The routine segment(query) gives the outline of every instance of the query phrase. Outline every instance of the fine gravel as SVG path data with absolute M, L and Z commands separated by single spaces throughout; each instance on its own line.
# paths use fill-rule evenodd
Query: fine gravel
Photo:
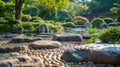
M 44 61 L 45 67 L 114 67 L 116 66 L 109 64 L 96 64 L 90 61 L 88 62 L 66 62 L 60 58 L 63 53 L 66 49 L 74 48 L 79 46 L 76 42 L 72 42 L 68 41 L 70 42 L 62 42 L 61 41 L 62 45 L 60 48 L 48 49 L 34 49 L 30 48 L 27 50 L 21 51 L 17 53 L 24 54 L 28 54 L 28 56 L 36 56 L 42 58 Z M 20 44 L 16 43 L 9 43 L 9 41 L 5 40 L 1 40 L 0 43 L 0 48 L 1 46 L 14 45 L 27 45 L 28 47 L 29 43 L 18 43 Z M 120 67 L 120 65 L 117 65 L 116 67 Z

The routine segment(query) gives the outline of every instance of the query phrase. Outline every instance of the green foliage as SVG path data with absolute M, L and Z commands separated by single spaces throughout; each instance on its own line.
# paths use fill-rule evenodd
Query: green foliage
M 7 21 L 8 19 L 8 24 L 12 25 L 13 24 L 17 24 L 21 22 L 21 21 L 11 18 L 6 18 Z
M 37 22 L 44 23 L 44 20 L 41 18 L 37 16 L 32 16 L 31 22 L 32 21 L 33 22 Z
M 83 12 L 87 11 L 89 7 L 85 4 L 83 4 L 79 2 L 70 2 L 68 6 L 67 5 L 66 10 L 71 17 L 78 16 Z
M 116 26 L 116 27 L 120 25 L 120 23 L 118 22 L 113 22 L 108 24 L 110 25 L 108 26 Z
M 111 42 L 112 41 L 116 42 L 120 40 L 120 38 L 117 37 L 120 35 L 120 28 L 116 27 L 110 27 L 110 28 L 103 31 L 99 37 L 102 41 L 102 42 L 107 43 Z
M 5 2 L 1 0 L 0 1 L 0 17 L 14 17 L 14 3 L 12 2 Z
M 37 23 L 31 22 L 22 22 L 16 25 L 16 26 L 24 29 L 25 32 L 32 31 L 37 31 L 41 24 L 42 23 L 39 23 L 35 22 Z
M 56 16 L 57 14 L 55 9 L 51 8 L 48 7 L 44 5 L 40 5 L 39 8 L 42 10 L 39 10 L 39 15 L 42 19 L 47 20 L 53 20 Z
M 29 14 L 32 16 L 38 16 L 39 12 L 37 11 L 39 11 L 37 7 L 34 7 L 30 9 Z
M 68 3 L 70 1 L 66 0 L 40 0 L 40 4 L 43 5 L 44 5 L 50 8 L 57 9 L 61 9 L 65 7 Z
M 105 24 L 104 20 L 100 18 L 94 18 L 91 23 L 92 23 L 92 27 L 97 28 L 103 28 Z
M 31 20 L 31 16 L 29 15 L 22 15 L 22 21 L 30 21 Z
M 56 23 L 53 21 L 45 21 L 45 23 L 49 28 L 51 30 L 55 30 L 53 31 L 57 30 L 58 31 L 63 30 L 63 27 L 61 23 L 60 22 L 56 22 Z
M 0 24 L 0 30 L 5 31 L 10 31 L 11 27 L 10 25 L 6 24 Z
M 68 27 L 73 27 L 75 24 L 72 22 L 65 22 L 63 25 L 63 26 Z
M 7 24 L 8 22 L 8 20 L 2 19 L 0 19 L 0 24 Z
M 73 23 L 80 25 L 82 25 L 90 21 L 86 18 L 81 16 L 77 16 L 72 19 Z
M 99 33 L 99 30 L 97 28 L 93 28 L 92 27 L 88 28 L 88 33 L 90 34 Z
M 113 19 L 111 18 L 105 18 L 104 21 L 108 24 L 113 22 Z
M 88 3 L 89 8 L 88 11 L 96 13 L 99 12 L 106 12 L 110 11 L 110 10 L 114 5 L 114 3 L 119 3 L 119 0 L 103 0 L 105 1 L 101 0 L 92 0 L 92 1 Z

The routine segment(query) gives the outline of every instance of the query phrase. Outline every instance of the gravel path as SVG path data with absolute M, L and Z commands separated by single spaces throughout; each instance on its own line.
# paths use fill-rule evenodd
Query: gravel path
M 63 46 L 59 47 L 61 48 L 51 49 L 30 49 L 25 51 L 21 51 L 18 53 L 23 54 L 28 54 L 30 56 L 36 56 L 42 58 L 44 61 L 44 65 L 45 63 L 46 67 L 115 67 L 113 65 L 107 64 L 93 64 L 95 63 L 88 61 L 90 62 L 65 62 L 64 60 L 60 59 L 61 56 L 65 50 L 69 48 L 73 48 L 78 46 L 80 46 L 72 42 L 61 42 Z M 15 44 L 11 44 L 7 43 L 10 41 L 0 41 L 0 46 L 13 45 L 30 45 L 27 43 Z M 119 67 L 120 67 L 120 65 L 116 66 Z

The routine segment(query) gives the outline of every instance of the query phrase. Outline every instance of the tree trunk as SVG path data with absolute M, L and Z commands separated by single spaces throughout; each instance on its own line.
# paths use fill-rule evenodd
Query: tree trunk
M 15 17 L 17 20 L 21 20 L 21 14 L 22 6 L 25 1 L 26 0 L 15 0 Z
M 21 20 L 21 8 L 20 7 L 16 7 L 15 10 L 16 11 L 15 15 L 15 19 L 20 20 Z

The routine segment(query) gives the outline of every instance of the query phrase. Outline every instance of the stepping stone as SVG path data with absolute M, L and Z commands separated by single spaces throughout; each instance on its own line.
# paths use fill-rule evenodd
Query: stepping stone
M 61 45 L 61 43 L 56 41 L 44 40 L 38 40 L 40 41 L 36 41 L 30 44 L 30 47 L 33 48 L 39 48 L 37 49 L 42 48 L 52 48 L 50 49 L 55 48 L 59 48 Z
M 10 33 L 6 34 L 2 37 L 7 38 L 19 37 L 25 37 L 25 35 L 21 34 L 13 34 Z
M 108 44 L 110 45 L 98 44 L 87 44 L 89 45 L 84 45 L 74 48 L 66 50 L 61 57 L 63 60 L 67 61 L 76 62 L 87 61 L 91 61 L 95 63 L 99 63 L 100 65 L 100 63 L 107 64 L 120 64 L 120 45 L 112 45 Z
M 44 67 L 43 60 L 42 59 L 38 57 L 25 55 L 22 55 L 15 53 L 16 54 L 12 53 L 9 53 L 5 54 L 0 54 L 0 67 Z M 2 58 L 2 59 L 1 60 L 1 58 Z
M 77 34 L 56 34 L 53 36 L 53 40 L 62 41 L 78 41 L 82 42 L 83 39 L 81 35 Z
M 13 52 L 17 52 L 25 50 L 29 49 L 28 48 L 28 47 L 24 45 L 9 45 L 5 46 L 1 46 L 0 49 L 0 53 L 8 53 Z
M 14 37 L 16 38 L 12 38 L 10 42 L 15 43 L 28 43 L 39 40 L 43 40 L 42 39 L 41 37 L 33 37 L 35 38 L 27 37 Z

